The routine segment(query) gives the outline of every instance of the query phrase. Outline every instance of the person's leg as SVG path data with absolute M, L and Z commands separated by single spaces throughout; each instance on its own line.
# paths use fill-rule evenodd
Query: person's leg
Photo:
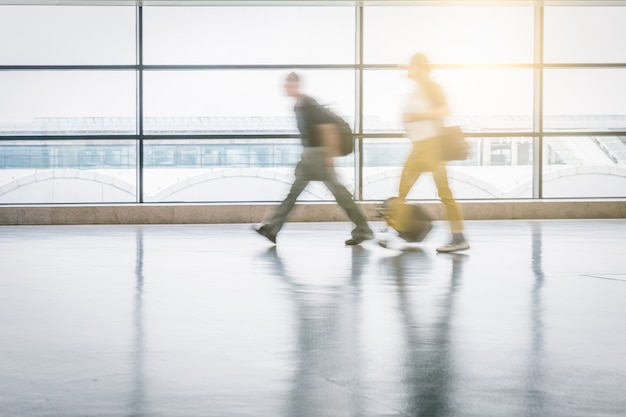
M 276 244 L 276 237 L 282 228 L 295 204 L 298 197 L 306 187 L 310 181 L 310 176 L 308 171 L 305 152 L 303 152 L 303 157 L 296 167 L 295 172 L 295 180 L 291 187 L 290 191 L 286 197 L 270 217 L 265 220 L 260 226 L 254 228 L 257 232 Z
M 281 230 L 296 202 L 299 196 L 309 183 L 309 179 L 304 174 L 299 172 L 299 169 L 296 169 L 296 178 L 290 189 L 290 191 L 286 197 L 271 216 L 265 222 L 265 226 L 275 234 L 276 234 Z
M 444 161 L 439 166 L 432 171 L 433 177 L 438 191 L 439 197 L 446 210 L 448 220 L 452 234 L 452 239 L 451 243 L 443 247 L 436 249 L 440 252 L 452 252 L 470 248 L 463 234 L 464 227 L 461 209 L 459 205 L 454 198 L 450 189 L 447 175 L 447 171 Z
M 412 218 L 408 214 L 410 211 L 404 206 L 406 198 L 413 187 L 423 172 L 427 171 L 431 163 L 431 159 L 429 143 L 423 142 L 415 142 L 411 151 L 405 162 L 400 179 L 398 200 L 391 201 L 388 214 L 388 224 L 397 231 L 407 230 L 410 226 Z
M 399 192 L 398 196 L 403 203 L 408 194 L 424 170 L 423 167 L 423 150 L 419 143 L 415 142 L 413 145 L 411 152 L 406 160 L 401 174 L 399 188 Z
M 345 242 L 348 244 L 357 244 L 365 240 L 372 239 L 373 237 L 373 233 L 367 223 L 365 216 L 356 204 L 351 194 L 346 188 L 338 179 L 334 171 L 328 172 L 328 176 L 324 183 L 334 196 L 337 202 L 347 214 L 350 219 L 356 226 L 352 233 L 353 238 Z
M 445 164 L 441 162 L 440 166 L 432 171 L 433 178 L 437 188 L 439 198 L 445 207 L 450 228 L 452 233 L 462 233 L 463 229 L 463 224 L 462 215 L 460 207 L 454 198 L 450 189 L 447 174 L 447 170 Z

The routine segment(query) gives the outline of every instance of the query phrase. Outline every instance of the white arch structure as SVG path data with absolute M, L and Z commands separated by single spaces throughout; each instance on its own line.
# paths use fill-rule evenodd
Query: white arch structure
M 118 177 L 99 171 L 61 169 L 30 172 L 0 184 L 0 201 L 5 203 L 13 201 L 26 202 L 91 202 L 108 201 L 131 202 L 135 201 L 136 186 Z M 232 169 L 213 170 L 197 173 L 178 179 L 154 192 L 145 200 L 155 202 L 178 201 L 193 201 L 194 197 L 199 200 L 210 201 L 206 196 L 215 196 L 214 201 L 259 201 L 283 198 L 294 178 L 292 173 L 266 169 Z M 626 167 L 618 165 L 612 166 L 582 166 L 551 167 L 544 174 L 544 188 L 548 197 L 623 197 L 626 193 Z M 487 198 L 500 199 L 528 197 L 532 188 L 532 178 L 528 176 L 507 189 L 502 189 L 461 169 L 449 169 L 450 182 L 460 198 Z M 366 175 L 363 180 L 365 191 L 370 187 L 377 187 L 390 196 L 395 192 L 400 174 L 401 168 L 392 168 Z M 332 200 L 332 195 L 321 182 L 312 182 L 302 195 L 304 200 Z M 602 187 L 598 189 L 598 176 L 602 177 Z M 75 198 L 63 200 L 63 196 L 70 194 Z M 366 194 L 366 199 L 376 199 Z
M 61 197 L 67 194 L 72 194 L 71 202 L 89 202 L 108 201 L 131 202 L 135 201 L 136 187 L 132 184 L 117 177 L 98 171 L 92 171 L 72 169 L 59 169 L 57 170 L 45 170 L 30 172 L 0 184 L 0 202 L 18 201 L 22 203 L 54 202 L 68 202 Z

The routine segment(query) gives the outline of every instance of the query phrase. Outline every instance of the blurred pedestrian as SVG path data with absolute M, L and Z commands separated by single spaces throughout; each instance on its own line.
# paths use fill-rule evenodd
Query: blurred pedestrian
M 374 237 L 364 215 L 355 203 L 351 194 L 339 180 L 334 168 L 334 158 L 338 155 L 339 137 L 339 130 L 330 113 L 318 104 L 316 100 L 301 91 L 300 76 L 292 71 L 286 78 L 285 86 L 286 94 L 295 100 L 295 105 L 294 109 L 303 147 L 301 158 L 295 169 L 295 180 L 288 195 L 273 214 L 264 222 L 254 229 L 275 244 L 277 235 L 283 226 L 298 197 L 310 181 L 323 181 L 334 196 L 337 202 L 356 226 L 352 231 L 352 237 L 345 241 L 345 245 L 357 245 Z
M 431 67 L 426 56 L 418 52 L 411 58 L 408 69 L 408 76 L 414 83 L 414 89 L 407 99 L 404 112 L 404 124 L 407 133 L 412 142 L 412 149 L 404 165 L 400 181 L 398 203 L 404 203 L 411 189 L 423 172 L 431 172 L 438 191 L 438 195 L 445 208 L 452 235 L 450 243 L 437 249 L 438 252 L 454 252 L 469 249 L 469 245 L 463 234 L 464 227 L 461 209 L 453 196 L 449 186 L 445 161 L 439 156 L 440 140 L 444 118 L 449 114 L 449 108 L 441 87 L 432 79 L 430 73 Z

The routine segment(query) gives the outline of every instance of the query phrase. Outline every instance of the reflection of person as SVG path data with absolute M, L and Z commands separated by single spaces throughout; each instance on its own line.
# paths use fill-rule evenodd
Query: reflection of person
M 415 88 L 407 101 L 404 114 L 404 122 L 407 133 L 413 143 L 412 150 L 405 163 L 401 176 L 399 188 L 399 201 L 404 202 L 410 190 L 423 172 L 431 172 L 437 188 L 439 197 L 445 207 L 452 234 L 452 239 L 450 243 L 437 249 L 438 252 L 452 252 L 469 249 L 469 245 L 463 234 L 463 223 L 461 210 L 454 198 L 449 186 L 445 162 L 438 157 L 438 137 L 443 126 L 443 119 L 449 112 L 448 105 L 440 87 L 430 77 L 430 66 L 426 57 L 422 54 L 415 54 L 409 63 L 408 76 L 415 84 Z
M 135 274 L 136 278 L 134 306 L 134 348 L 130 360 L 133 366 L 133 386 L 129 400 L 130 400 L 129 409 L 132 410 L 131 415 L 145 415 L 143 410 L 146 400 L 145 373 L 145 362 L 144 353 L 146 349 L 144 323 L 144 308 L 143 304 L 144 296 L 144 242 L 143 229 L 140 227 L 136 229 L 136 257 Z
M 338 141 L 338 131 L 334 123 L 315 100 L 300 91 L 300 77 L 292 71 L 287 77 L 285 87 L 287 95 L 295 99 L 296 103 L 294 108 L 301 137 L 303 148 L 300 162 L 296 165 L 295 180 L 288 195 L 269 219 L 254 230 L 276 244 L 277 235 L 283 226 L 298 197 L 310 181 L 323 181 L 334 196 L 337 202 L 345 211 L 351 220 L 356 224 L 356 228 L 352 231 L 352 238 L 346 241 L 346 245 L 356 245 L 373 238 L 373 233 L 367 224 L 365 217 L 354 201 L 351 195 L 344 185 L 339 182 L 334 167 L 335 145 Z
M 274 245 L 261 258 L 270 269 L 275 277 L 280 279 L 289 298 L 293 303 L 295 311 L 295 352 L 293 356 L 295 368 L 287 406 L 287 416 L 340 417 L 361 415 L 365 396 L 347 384 L 356 379 L 363 366 L 359 352 L 359 323 L 361 313 L 360 296 L 361 274 L 369 258 L 367 249 L 357 246 L 352 248 L 352 264 L 350 274 L 350 281 L 343 280 L 343 284 L 319 285 L 315 282 L 307 283 L 296 275 L 292 276 L 278 253 Z
M 403 414 L 414 416 L 447 416 L 455 414 L 451 399 L 453 394 L 452 389 L 456 384 L 455 377 L 457 373 L 452 355 L 454 348 L 452 343 L 451 324 L 453 320 L 456 294 L 461 285 L 463 265 L 467 255 L 459 254 L 451 254 L 451 275 L 449 283 L 436 297 L 420 298 L 424 291 L 415 291 L 415 285 L 431 286 L 433 277 L 426 254 L 422 251 L 404 252 L 400 255 L 386 260 L 389 264 L 396 283 L 398 299 L 398 309 L 403 321 L 405 345 L 402 349 L 405 355 L 401 375 L 401 383 L 406 385 L 404 389 Z

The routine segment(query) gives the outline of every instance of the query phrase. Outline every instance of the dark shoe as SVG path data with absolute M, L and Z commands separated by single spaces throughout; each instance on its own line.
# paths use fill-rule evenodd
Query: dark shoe
M 256 232 L 269 240 L 273 243 L 276 244 L 276 237 L 277 237 L 276 233 L 272 233 L 267 224 L 263 224 L 265 225 L 257 226 L 253 227 Z
M 374 239 L 374 235 L 370 233 L 371 234 L 358 235 L 351 238 L 345 241 L 345 244 L 351 246 L 358 245 L 367 240 L 369 240 Z

